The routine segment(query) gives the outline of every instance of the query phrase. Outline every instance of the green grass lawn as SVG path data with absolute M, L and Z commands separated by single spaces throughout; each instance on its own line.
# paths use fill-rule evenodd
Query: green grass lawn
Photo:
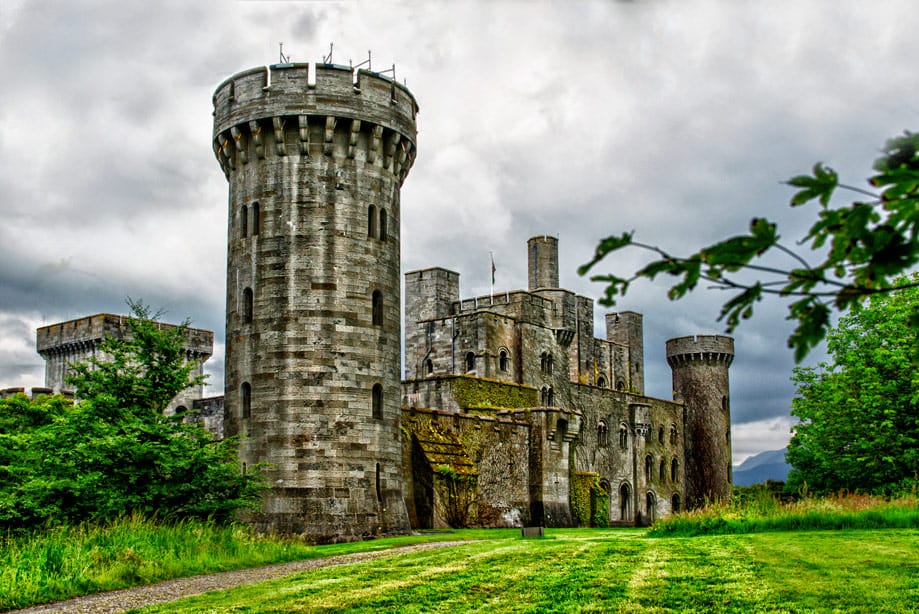
M 222 592 L 213 593 L 143 610 L 153 612 L 520 612 L 919 612 L 919 530 L 905 529 L 793 532 L 685 537 L 649 538 L 645 530 L 548 530 L 546 539 L 522 540 L 515 531 L 478 532 L 481 541 L 444 549 L 404 554 L 353 565 L 323 569 Z

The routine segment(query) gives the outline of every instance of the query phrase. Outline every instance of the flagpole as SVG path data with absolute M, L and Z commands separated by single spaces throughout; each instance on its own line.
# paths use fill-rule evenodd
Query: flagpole
M 491 303 L 493 304 L 494 289 L 495 275 L 495 270 L 493 251 L 489 251 L 490 256 L 491 274 L 490 279 L 491 277 L 491 290 L 490 295 Z

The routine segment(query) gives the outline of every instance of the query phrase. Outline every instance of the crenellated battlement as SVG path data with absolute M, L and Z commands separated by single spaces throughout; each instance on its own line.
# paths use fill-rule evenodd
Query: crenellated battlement
M 214 93 L 214 152 L 227 176 L 240 165 L 266 157 L 296 155 L 303 156 L 324 155 L 357 159 L 389 169 L 402 181 L 414 161 L 415 153 L 417 103 L 409 90 L 394 80 L 375 72 L 331 64 L 316 64 L 312 81 L 309 62 L 255 68 L 241 72 L 224 81 Z
M 722 363 L 729 367 L 734 357 L 734 347 L 733 338 L 721 335 L 696 335 L 670 339 L 666 343 L 666 355 L 669 366 L 674 367 L 692 362 L 697 362 L 709 364 Z

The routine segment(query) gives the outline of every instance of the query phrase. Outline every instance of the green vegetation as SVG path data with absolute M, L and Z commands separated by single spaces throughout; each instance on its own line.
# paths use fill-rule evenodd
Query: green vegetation
M 769 294 L 791 299 L 788 318 L 798 323 L 788 342 L 799 362 L 824 337 L 830 325 L 830 310 L 855 311 L 867 297 L 890 292 L 896 288 L 889 280 L 919 264 L 919 135 L 908 132 L 887 142 L 883 155 L 874 164 L 875 174 L 867 180 L 872 190 L 841 184 L 835 170 L 818 163 L 811 174 L 794 177 L 787 182 L 798 190 L 790 200 L 793 208 L 815 200 L 820 204 L 816 220 L 801 243 L 808 243 L 820 262 L 812 265 L 798 253 L 780 243 L 776 225 L 763 218 L 752 219 L 749 234 L 732 237 L 709 246 L 688 257 L 676 257 L 656 246 L 638 243 L 630 232 L 602 239 L 592 260 L 578 269 L 582 276 L 609 254 L 632 245 L 660 257 L 625 279 L 614 274 L 595 275 L 590 279 L 608 284 L 601 304 L 613 306 L 617 295 L 624 296 L 632 282 L 641 277 L 650 280 L 664 273 L 681 279 L 668 292 L 669 299 L 678 300 L 694 289 L 701 279 L 710 287 L 739 292 L 723 304 L 719 319 L 726 319 L 729 333 L 743 320 L 752 316 L 754 304 Z M 866 198 L 837 207 L 830 206 L 838 187 Z M 769 262 L 757 265 L 757 259 L 768 254 L 791 258 L 790 266 L 782 269 Z M 909 323 L 914 330 L 919 329 L 919 307 L 913 307 Z M 919 342 L 913 334 L 912 357 L 919 362 Z M 752 273 L 752 280 L 740 273 Z
M 843 317 L 826 337 L 831 361 L 814 368 L 796 368 L 792 377 L 798 389 L 792 404 L 792 414 L 800 420 L 789 445 L 786 459 L 794 466 L 788 477 L 789 489 L 796 490 L 805 485 L 817 494 L 847 489 L 851 491 L 898 493 L 914 488 L 919 470 L 919 372 L 910 357 L 919 336 L 919 329 L 911 327 L 909 319 L 919 306 L 919 273 L 909 278 L 901 277 L 895 282 L 903 289 L 872 297 L 868 305 Z
M 355 552 L 374 551 L 407 544 L 450 539 L 473 539 L 482 532 L 468 531 L 461 537 L 442 534 L 429 534 L 323 546 L 311 546 L 295 538 L 287 539 L 259 535 L 244 525 L 219 525 L 194 519 L 165 523 L 133 516 L 102 525 L 60 526 L 41 531 L 0 537 L 0 611 L 180 577 Z
M 573 512 L 578 521 L 579 526 L 586 527 L 608 527 L 609 496 L 600 485 L 598 474 L 590 472 L 576 472 L 572 475 L 570 498 Z
M 537 390 L 532 387 L 465 376 L 460 376 L 452 379 L 453 395 L 459 405 L 464 408 L 479 408 L 512 409 L 533 407 L 537 405 Z
M 262 488 L 259 473 L 241 474 L 234 438 L 217 442 L 201 426 L 182 423 L 181 416 L 163 417 L 162 410 L 179 391 L 197 381 L 189 376 L 194 366 L 185 363 L 184 327 L 161 327 L 142 304 L 131 304 L 136 317 L 129 319 L 130 339 L 107 339 L 100 344 L 100 354 L 111 358 L 76 366 L 73 381 L 82 400 L 74 404 L 60 397 L 27 398 L 23 396 L 0 400 L 0 530 L 20 530 L 89 521 L 103 522 L 135 513 L 173 519 L 194 517 L 226 522 L 240 509 L 257 504 Z
M 752 612 L 756 611 L 801 612 L 900 612 L 914 610 L 919 586 L 919 530 L 788 533 L 648 539 L 643 531 L 634 529 L 547 530 L 546 539 L 509 538 L 506 533 L 457 547 L 403 554 L 348 566 L 321 569 L 140 610 L 147 613 L 184 612 L 450 612 Z
M 791 531 L 860 529 L 919 529 L 919 498 L 913 496 L 890 500 L 874 496 L 845 494 L 817 498 L 806 496 L 796 501 L 783 502 L 766 491 L 751 491 L 746 496 L 736 497 L 730 501 L 713 503 L 701 509 L 683 512 L 655 522 L 649 532 L 650 536 L 685 536 Z

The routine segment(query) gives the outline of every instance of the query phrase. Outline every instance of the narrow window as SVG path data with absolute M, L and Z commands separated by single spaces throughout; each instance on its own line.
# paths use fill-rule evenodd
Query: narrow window
M 251 415 L 251 387 L 248 382 L 245 382 L 241 385 L 240 392 L 241 418 L 248 419 Z
M 382 503 L 381 473 L 381 468 L 380 463 L 376 463 L 376 494 L 378 502 Z
M 625 424 L 621 424 L 619 431 L 619 442 L 620 448 L 624 450 L 628 448 L 629 439 L 628 432 L 628 428 Z
M 368 207 L 368 223 L 367 232 L 369 238 L 375 238 L 377 234 L 377 217 L 376 208 L 373 204 Z
M 508 355 L 507 351 L 502 349 L 499 353 L 499 367 L 500 371 L 504 372 L 508 371 L 509 362 Z
M 561 418 L 557 420 L 556 431 L 557 435 L 556 437 L 556 441 L 560 442 L 564 439 L 567 434 L 568 425 L 568 421 Z
M 381 292 L 379 290 L 375 290 L 372 295 L 372 326 L 382 326 L 383 322 L 383 300 Z
M 670 428 L 670 443 L 671 445 L 675 445 L 677 443 L 678 433 L 676 426 L 672 424 Z
M 663 426 L 660 426 L 658 432 L 658 439 L 659 443 L 663 444 L 664 442 L 664 430 Z
M 671 462 L 671 481 L 676 482 L 678 481 L 679 469 L 679 464 L 678 459 L 674 457 Z
M 671 509 L 672 513 L 678 513 L 680 510 L 680 503 L 681 503 L 679 494 L 675 493 L 672 497 L 671 502 Z
M 540 361 L 540 370 L 543 372 L 547 371 L 546 370 L 547 354 L 548 353 L 544 352 L 541 354 Z
M 429 375 L 433 374 L 433 363 L 431 359 L 427 359 L 425 363 L 426 367 L 426 373 Z
M 247 287 L 243 290 L 242 320 L 244 324 L 248 324 L 252 322 L 253 316 L 253 293 L 252 289 Z
M 467 352 L 465 359 L 465 364 L 466 372 L 470 372 L 475 370 L 475 356 L 474 352 Z
M 646 496 L 646 508 L 647 520 L 649 524 L 653 523 L 654 519 L 655 511 L 655 496 L 652 492 L 648 492 Z
M 607 382 L 604 376 L 603 377 L 602 375 L 598 377 L 597 382 L 597 386 L 601 388 L 606 388 L 607 386 Z
M 381 384 L 374 384 L 372 391 L 372 417 L 376 419 L 383 419 L 383 411 L 382 407 L 383 403 L 383 389 Z
M 631 494 L 629 485 L 627 483 L 623 483 L 620 487 L 619 491 L 620 499 L 620 519 L 623 521 L 627 521 L 631 520 Z
M 617 391 L 624 391 L 625 385 L 624 387 L 624 383 L 622 380 L 618 380 L 616 384 L 616 387 Z
M 555 405 L 554 400 L 554 392 L 552 387 L 548 387 L 546 395 L 546 405 L 551 407 Z
M 608 429 L 607 425 L 605 421 L 601 420 L 598 424 L 597 431 L 597 436 L 598 446 L 604 447 L 608 445 Z
M 659 478 L 661 482 L 665 481 L 666 477 L 666 461 L 662 458 L 659 463 Z
M 248 206 L 243 205 L 240 210 L 240 221 L 239 219 L 240 227 L 240 237 L 245 239 L 248 235 Z
M 379 214 L 379 239 L 384 242 L 387 238 L 387 213 L 385 209 L 381 208 Z
M 553 357 L 551 353 L 547 355 L 546 362 L 546 373 L 551 375 L 553 373 L 554 363 Z
M 651 455 L 647 455 L 645 459 L 645 474 L 646 482 L 652 482 L 652 477 L 653 459 Z
M 252 235 L 255 236 L 259 234 L 260 222 L 260 206 L 258 200 L 252 204 L 251 208 L 252 212 Z

